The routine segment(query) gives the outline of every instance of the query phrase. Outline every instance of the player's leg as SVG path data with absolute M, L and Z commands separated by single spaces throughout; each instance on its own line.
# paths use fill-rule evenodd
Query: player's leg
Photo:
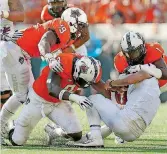
M 8 83 L 6 77 L 5 72 L 2 66 L 1 64 L 0 69 L 0 81 L 1 85 L 0 83 L 1 98 L 1 109 L 2 107 L 12 94 L 12 91 L 11 91 Z
M 21 145 L 25 144 L 29 137 L 29 136 L 33 129 L 40 120 L 42 117 L 41 108 L 42 110 L 41 104 L 42 104 L 40 100 L 39 99 L 35 97 L 34 91 L 30 90 L 26 103 L 25 103 L 20 115 L 19 114 L 19 118 L 18 118 L 14 129 L 10 131 L 9 135 L 9 139 L 13 146 L 14 145 Z
M 8 81 L 10 86 L 13 93 L 13 94 L 7 101 L 3 107 L 0 115 L 1 121 L 1 126 L 3 130 L 3 125 L 6 124 L 10 117 L 13 115 L 20 105 L 26 101 L 28 86 L 28 85 L 30 78 L 29 67 L 22 53 L 20 48 L 18 46 L 11 42 L 3 42 L 0 47 L 3 49 L 0 51 L 2 64 L 6 72 Z
M 8 83 L 6 77 L 5 72 L 2 66 L 1 64 L 0 69 L 0 90 L 1 94 L 0 98 L 1 100 L 0 104 L 1 102 L 0 111 L 2 107 L 5 103 L 10 97 L 12 95 L 12 91 L 11 91 Z M 7 144 L 2 136 L 0 138 L 0 144 L 3 145 L 7 145 Z M 6 125 L 8 125 L 7 123 Z
M 144 122 L 140 116 L 133 111 L 132 111 L 129 109 L 123 108 L 125 109 L 120 109 L 117 105 L 110 100 L 101 95 L 95 95 L 90 97 L 91 101 L 92 100 L 94 106 L 97 110 L 103 122 L 119 137 L 127 141 L 132 141 L 139 137 L 143 131 L 138 128 L 138 123 L 142 123 L 143 126 Z M 133 129 L 131 129 L 132 127 L 133 125 Z M 145 128 L 144 126 L 143 130 Z
M 54 109 L 48 116 L 48 118 L 59 125 L 61 127 L 54 129 L 52 129 L 53 133 L 53 135 L 57 135 L 62 136 L 66 138 L 71 138 L 75 141 L 80 140 L 82 136 L 82 129 L 79 121 L 70 102 L 63 102 L 57 105 Z

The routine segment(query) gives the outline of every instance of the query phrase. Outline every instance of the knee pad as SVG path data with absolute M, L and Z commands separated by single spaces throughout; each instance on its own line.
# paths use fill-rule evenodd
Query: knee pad
M 5 102 L 9 99 L 12 94 L 12 91 L 11 90 L 8 90 L 1 92 L 1 102 L 2 105 L 6 103 Z M 6 98 L 2 98 L 4 95 L 5 97 Z M 8 96 L 5 96 L 6 94 Z
M 82 137 L 82 131 L 80 132 L 70 134 L 66 134 L 69 136 L 75 141 L 77 141 L 81 139 Z

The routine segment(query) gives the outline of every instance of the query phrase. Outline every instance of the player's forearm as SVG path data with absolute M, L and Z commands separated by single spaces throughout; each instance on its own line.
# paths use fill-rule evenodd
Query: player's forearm
M 76 47 L 74 48 L 78 48 L 87 42 L 90 38 L 88 27 L 86 27 L 85 31 L 84 29 L 80 37 L 75 41 L 73 45 Z
M 146 79 L 148 79 L 152 77 L 147 73 L 143 71 L 139 71 L 141 72 L 138 72 L 134 74 L 132 74 L 128 76 L 123 79 L 120 79 L 112 81 L 111 81 L 110 85 L 111 83 L 111 86 L 128 86 L 129 85 L 138 83 Z
M 105 89 L 105 85 L 103 81 L 99 81 L 98 83 L 92 85 L 92 86 L 95 90 L 103 95 L 108 98 L 110 98 L 110 92 L 109 91 Z
M 71 93 L 67 92 L 69 91 L 64 90 L 58 86 L 56 86 L 51 83 L 49 84 L 47 84 L 48 91 L 50 96 L 54 97 L 61 100 L 69 100 L 69 97 Z
M 61 78 L 54 72 L 50 70 L 47 80 L 47 86 L 50 97 L 51 96 L 61 100 L 69 100 L 69 97 L 71 93 L 69 93 L 69 92 L 65 90 L 60 87 Z
M 41 55 L 44 56 L 45 56 L 46 53 L 50 53 L 51 51 L 51 46 L 55 44 L 56 44 L 57 39 L 54 33 L 55 32 L 49 31 L 45 33 L 42 37 L 39 43 L 38 42 L 38 47 Z

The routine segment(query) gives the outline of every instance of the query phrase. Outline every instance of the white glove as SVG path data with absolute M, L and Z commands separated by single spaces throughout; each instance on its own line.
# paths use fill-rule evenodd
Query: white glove
M 82 110 L 86 110 L 84 109 L 89 108 L 93 106 L 93 105 L 90 100 L 86 97 L 85 96 L 81 96 L 74 94 L 70 94 L 69 99 L 69 100 L 74 102 L 78 104 Z
M 48 53 L 44 56 L 44 57 L 49 64 L 50 69 L 53 70 L 53 71 L 59 73 L 57 72 L 62 72 L 63 70 L 62 66 L 61 65 L 60 61 L 56 60 L 54 56 L 52 55 L 54 54 Z
M 162 76 L 162 71 L 160 69 L 156 68 L 156 66 L 152 64 L 146 64 L 142 65 L 139 65 L 131 66 L 128 71 L 130 74 L 138 72 L 141 70 L 144 71 L 158 79 L 160 79 Z

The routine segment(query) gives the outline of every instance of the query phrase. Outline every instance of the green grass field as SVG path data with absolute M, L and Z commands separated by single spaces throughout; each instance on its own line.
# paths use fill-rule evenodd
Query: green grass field
M 1 153 L 4 154 L 103 154 L 107 153 L 118 154 L 137 154 L 135 153 L 142 154 L 156 154 L 165 153 L 167 154 L 167 103 L 161 105 L 155 118 L 150 126 L 145 132 L 139 139 L 132 143 L 127 143 L 123 145 L 116 145 L 114 142 L 114 135 L 110 135 L 109 137 L 105 139 L 105 148 L 98 149 L 92 148 L 93 149 L 79 148 L 72 148 L 59 144 L 64 142 L 60 140 L 59 140 L 55 146 L 47 146 L 47 141 L 45 133 L 43 129 L 44 125 L 49 121 L 46 119 L 42 119 L 38 124 L 32 133 L 26 145 L 22 147 L 15 147 L 9 146 L 5 147 L 1 147 Z M 85 114 L 84 116 L 84 112 L 79 109 L 79 107 L 75 106 L 76 109 L 79 117 L 81 120 L 81 124 L 82 122 L 84 133 L 88 130 L 87 120 Z

